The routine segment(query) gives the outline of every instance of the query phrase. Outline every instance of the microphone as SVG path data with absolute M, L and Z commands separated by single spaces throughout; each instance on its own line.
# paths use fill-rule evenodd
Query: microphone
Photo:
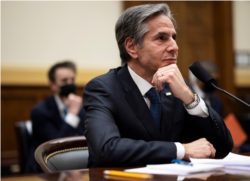
M 196 62 L 192 64 L 189 68 L 194 75 L 205 84 L 210 84 L 215 88 L 218 90 L 219 90 L 232 97 L 240 102 L 244 104 L 250 108 L 250 105 L 238 98 L 224 90 L 219 88 L 212 83 L 214 79 L 200 64 L 199 62 Z

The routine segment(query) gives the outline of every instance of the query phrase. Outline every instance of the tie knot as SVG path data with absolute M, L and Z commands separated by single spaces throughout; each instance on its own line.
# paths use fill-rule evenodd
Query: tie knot
M 154 87 L 153 87 L 146 93 L 146 97 L 147 96 L 151 103 L 152 104 L 156 104 L 160 103 L 160 101 L 159 94 Z

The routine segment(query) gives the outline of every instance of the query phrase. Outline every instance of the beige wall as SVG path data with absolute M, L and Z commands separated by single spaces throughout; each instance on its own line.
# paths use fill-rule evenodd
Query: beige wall
M 114 32 L 115 23 L 122 12 L 122 3 L 117 1 L 99 2 L 84 1 L 68 2 L 49 1 L 39 2 L 24 1 L 22 2 L 1 2 L 1 11 L 2 15 L 1 26 L 1 49 L 2 83 L 6 83 L 10 82 L 15 83 L 22 83 L 17 79 L 23 74 L 27 74 L 25 79 L 32 84 L 32 82 L 29 78 L 29 73 L 32 74 L 37 71 L 43 78 L 38 80 L 37 75 L 38 84 L 42 84 L 46 83 L 46 69 L 59 60 L 68 58 L 74 60 L 81 72 L 90 72 L 95 76 L 96 74 L 103 73 L 113 67 L 120 66 L 120 60 Z M 21 75 L 12 77 L 14 73 Z
M 234 38 L 233 36 L 234 44 L 234 50 L 237 51 L 249 51 L 250 54 L 250 1 L 236 1 L 234 2 L 233 3 L 233 30 Z
M 240 51 L 246 51 L 250 53 L 250 2 L 248 1 L 236 1 L 231 3 L 233 3 L 233 31 L 234 50 L 235 52 Z M 239 87 L 249 87 L 250 85 L 250 68 L 235 68 L 235 85 Z
M 55 62 L 66 58 L 74 60 L 78 66 L 80 75 L 77 78 L 78 83 L 84 85 L 92 78 L 100 74 L 107 72 L 110 68 L 120 66 L 120 61 L 119 54 L 115 38 L 114 29 L 115 23 L 122 12 L 122 2 L 118 1 L 93 1 L 75 1 L 77 2 L 55 1 L 34 2 L 28 1 L 12 1 L 8 2 L 1 2 L 1 63 L 2 77 L 1 84 L 33 84 L 42 85 L 47 84 L 46 71 Z M 250 17 L 250 2 L 244 1 L 233 2 L 233 13 L 234 51 L 250 51 L 250 25 L 249 21 Z M 242 85 L 249 85 L 250 70 L 242 71 L 235 68 L 235 83 L 237 86 Z

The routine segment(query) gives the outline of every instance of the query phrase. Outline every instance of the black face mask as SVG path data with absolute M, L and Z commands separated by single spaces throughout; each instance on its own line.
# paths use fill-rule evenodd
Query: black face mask
M 70 93 L 74 93 L 75 95 L 76 89 L 76 85 L 74 84 L 68 84 L 66 85 L 65 85 L 61 87 L 60 88 L 60 96 L 62 96 L 67 97 Z
M 215 91 L 216 89 L 210 84 L 204 84 L 203 87 L 204 92 L 209 93 L 211 93 Z M 218 85 L 217 80 L 215 80 L 212 82 L 216 87 Z

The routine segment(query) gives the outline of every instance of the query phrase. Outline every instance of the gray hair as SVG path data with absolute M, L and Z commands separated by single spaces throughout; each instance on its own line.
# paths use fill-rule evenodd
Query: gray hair
M 122 65 L 123 65 L 128 62 L 131 58 L 131 57 L 127 52 L 124 45 L 126 37 L 127 38 L 128 37 L 132 38 L 135 43 L 136 43 L 138 47 L 142 48 L 143 46 L 143 38 L 144 36 L 149 30 L 148 26 L 146 21 L 151 17 L 162 14 L 166 15 L 172 22 L 176 30 L 177 27 L 176 22 L 171 13 L 169 6 L 166 4 L 145 4 L 147 5 L 143 5 L 131 7 L 125 10 L 118 20 L 115 27 L 116 38 L 118 46 L 120 53 L 121 60 Z

